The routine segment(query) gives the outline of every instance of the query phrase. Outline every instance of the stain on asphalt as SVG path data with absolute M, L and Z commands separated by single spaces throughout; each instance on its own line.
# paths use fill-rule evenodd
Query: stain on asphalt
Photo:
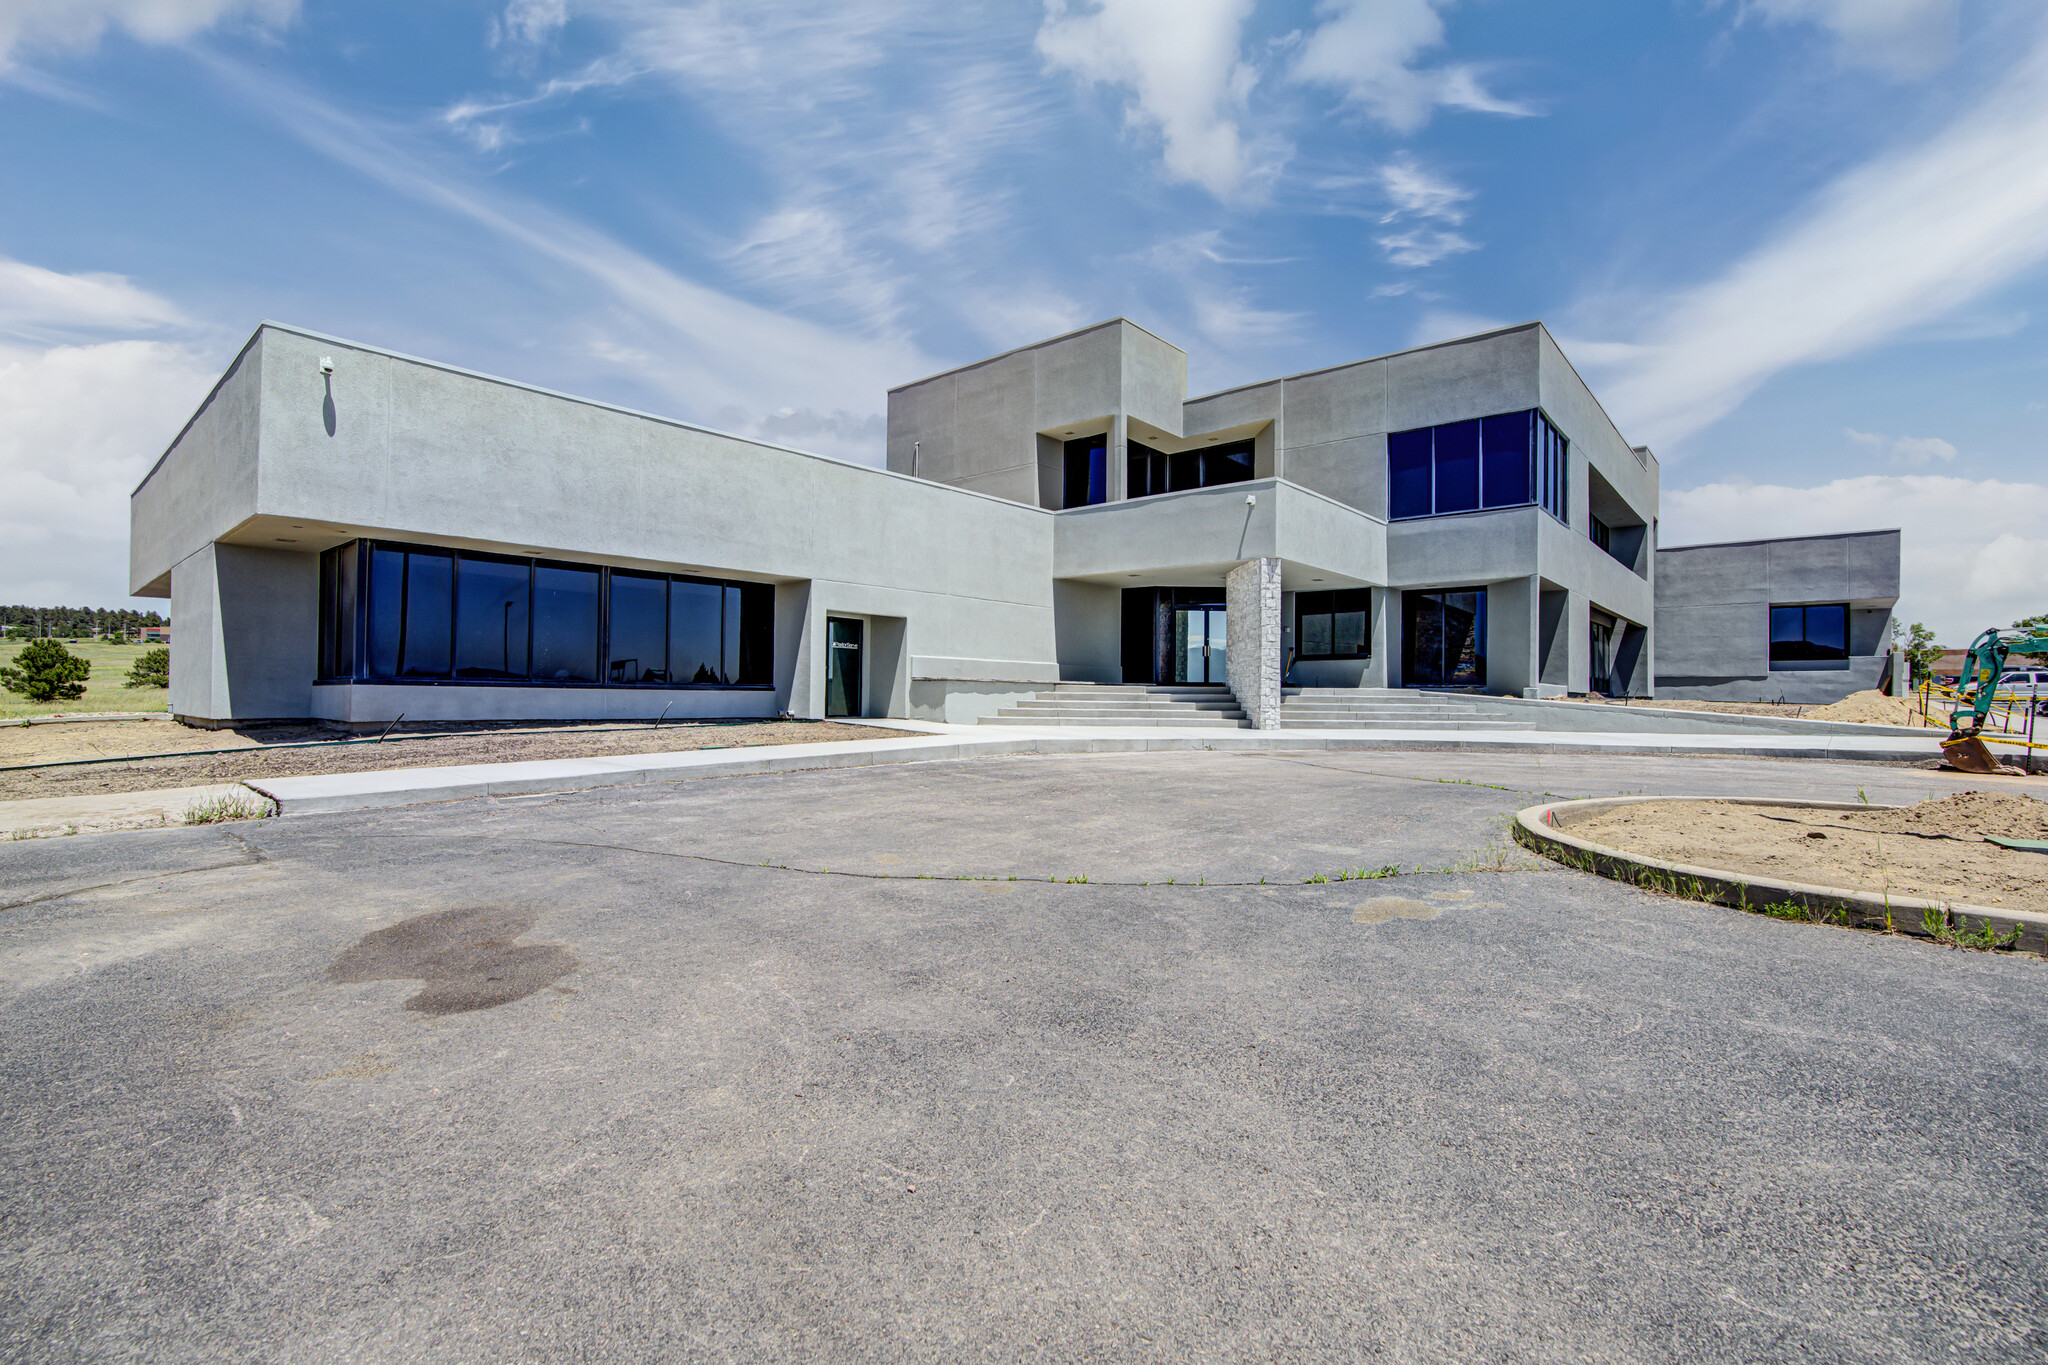
M 1352 918 L 1355 923 L 1384 924 L 1396 918 L 1424 920 L 1437 918 L 1446 907 L 1441 903 L 1434 903 L 1405 897 L 1381 896 L 1363 901 L 1355 907 Z
M 327 979 L 341 984 L 420 978 L 425 987 L 405 1001 L 405 1008 L 433 1016 L 495 1007 L 524 998 L 575 970 L 579 960 L 562 944 L 517 945 L 514 941 L 532 929 L 535 915 L 498 908 L 464 908 L 419 915 L 367 934 L 328 968 Z

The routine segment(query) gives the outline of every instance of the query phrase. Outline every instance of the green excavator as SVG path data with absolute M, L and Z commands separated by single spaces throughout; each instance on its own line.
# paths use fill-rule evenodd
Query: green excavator
M 1970 647 L 1958 683 L 1958 703 L 1950 716 L 1951 734 L 1941 745 L 1948 762 L 1958 770 L 1993 775 L 2005 770 L 1980 737 L 1990 713 L 2010 655 L 2048 659 L 2048 633 L 2001 632 L 1992 628 L 1983 632 Z

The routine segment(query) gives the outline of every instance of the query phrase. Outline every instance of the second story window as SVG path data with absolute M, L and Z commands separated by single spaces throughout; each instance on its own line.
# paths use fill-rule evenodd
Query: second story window
M 1069 508 L 1097 505 L 1107 501 L 1107 434 L 1098 434 L 1066 441 L 1064 452 L 1064 485 L 1062 507 Z
M 1568 442 L 1540 410 L 1535 409 L 1392 433 L 1388 436 L 1389 520 L 1398 520 L 1537 504 L 1561 521 L 1568 519 Z
M 1129 446 L 1127 496 L 1137 498 L 1164 493 L 1219 486 L 1253 479 L 1255 471 L 1255 442 L 1246 440 L 1175 453 L 1163 453 L 1134 441 Z

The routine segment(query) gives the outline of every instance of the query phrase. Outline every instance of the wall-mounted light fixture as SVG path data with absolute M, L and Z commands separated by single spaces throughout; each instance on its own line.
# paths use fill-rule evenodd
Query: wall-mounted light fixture
M 319 372 L 324 376 L 330 376 L 334 371 L 334 365 L 331 356 L 321 356 L 318 363 Z

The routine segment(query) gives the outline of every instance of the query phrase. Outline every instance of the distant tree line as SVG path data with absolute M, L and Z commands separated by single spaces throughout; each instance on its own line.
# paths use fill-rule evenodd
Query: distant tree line
M 0 633 L 15 638 L 133 638 L 142 627 L 167 625 L 166 617 L 154 611 L 142 612 L 129 609 L 100 609 L 83 607 L 0 605 Z

